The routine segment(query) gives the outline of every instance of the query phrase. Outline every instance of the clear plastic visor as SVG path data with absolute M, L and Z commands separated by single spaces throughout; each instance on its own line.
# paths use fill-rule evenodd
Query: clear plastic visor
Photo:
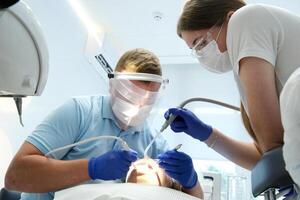
M 146 105 L 150 105 L 154 104 L 161 89 L 164 88 L 168 81 L 163 79 L 161 76 L 157 75 L 141 73 L 115 73 L 114 78 L 110 79 L 110 91 L 111 95 L 115 95 L 120 98 L 127 101 L 140 106 Z

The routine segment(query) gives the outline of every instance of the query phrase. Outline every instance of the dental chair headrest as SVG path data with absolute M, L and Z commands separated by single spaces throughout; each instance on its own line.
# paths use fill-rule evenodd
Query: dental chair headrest
M 262 158 L 256 165 L 252 170 L 251 176 L 252 188 L 252 192 L 254 197 L 256 197 L 261 194 L 267 190 L 271 188 L 281 188 L 291 186 L 294 184 L 290 176 L 286 170 L 285 169 L 285 163 L 283 159 L 282 148 L 283 147 L 278 147 L 278 148 L 271 150 L 263 155 Z

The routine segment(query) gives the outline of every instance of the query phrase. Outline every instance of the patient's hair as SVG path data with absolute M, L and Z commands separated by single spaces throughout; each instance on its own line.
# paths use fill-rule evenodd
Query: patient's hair
M 219 26 L 223 23 L 227 16 L 228 12 L 237 10 L 242 7 L 246 5 L 243 0 L 188 0 L 185 4 L 181 15 L 178 21 L 177 28 L 177 33 L 180 38 L 183 31 L 194 31 L 213 27 L 214 25 Z
M 154 185 L 171 188 L 174 189 L 181 191 L 182 188 L 180 184 L 168 176 L 165 171 L 161 168 L 159 168 L 157 164 L 154 160 L 150 159 L 141 159 L 132 164 L 136 166 L 134 169 L 132 166 L 127 175 L 126 182 L 130 183 L 145 184 Z M 150 173 L 148 174 L 144 173 L 142 169 L 139 169 L 139 164 L 145 164 L 143 163 L 147 163 L 153 166 L 157 166 L 158 168 L 155 172 L 157 173 Z
M 119 60 L 116 66 L 115 71 L 120 71 L 127 70 L 128 68 L 133 70 L 133 72 L 146 73 L 160 75 L 162 75 L 161 65 L 160 64 L 158 57 L 153 53 L 147 50 L 141 48 L 137 48 L 137 49 L 130 50 L 124 53 L 120 59 Z

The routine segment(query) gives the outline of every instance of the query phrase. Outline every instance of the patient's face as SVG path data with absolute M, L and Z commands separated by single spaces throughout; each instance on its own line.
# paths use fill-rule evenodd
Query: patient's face
M 171 180 L 166 174 L 163 169 L 161 169 L 157 163 L 154 160 L 150 159 L 140 159 L 132 164 L 127 175 L 126 182 L 132 183 L 147 184 L 160 186 L 171 187 L 172 183 Z

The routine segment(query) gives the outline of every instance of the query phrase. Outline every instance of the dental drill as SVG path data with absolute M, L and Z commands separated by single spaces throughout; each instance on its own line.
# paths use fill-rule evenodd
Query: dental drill
M 241 110 L 237 107 L 229 104 L 214 100 L 205 98 L 198 97 L 194 98 L 191 98 L 184 101 L 176 108 L 184 108 L 184 106 L 191 102 L 199 101 L 200 102 L 206 102 L 222 106 L 236 111 L 240 111 Z M 147 157 L 147 153 L 151 146 L 154 142 L 167 127 L 174 121 L 177 116 L 172 114 L 170 114 L 169 118 L 164 122 L 159 132 L 158 130 L 155 136 L 152 140 L 147 147 L 144 152 L 144 156 L 145 158 Z

